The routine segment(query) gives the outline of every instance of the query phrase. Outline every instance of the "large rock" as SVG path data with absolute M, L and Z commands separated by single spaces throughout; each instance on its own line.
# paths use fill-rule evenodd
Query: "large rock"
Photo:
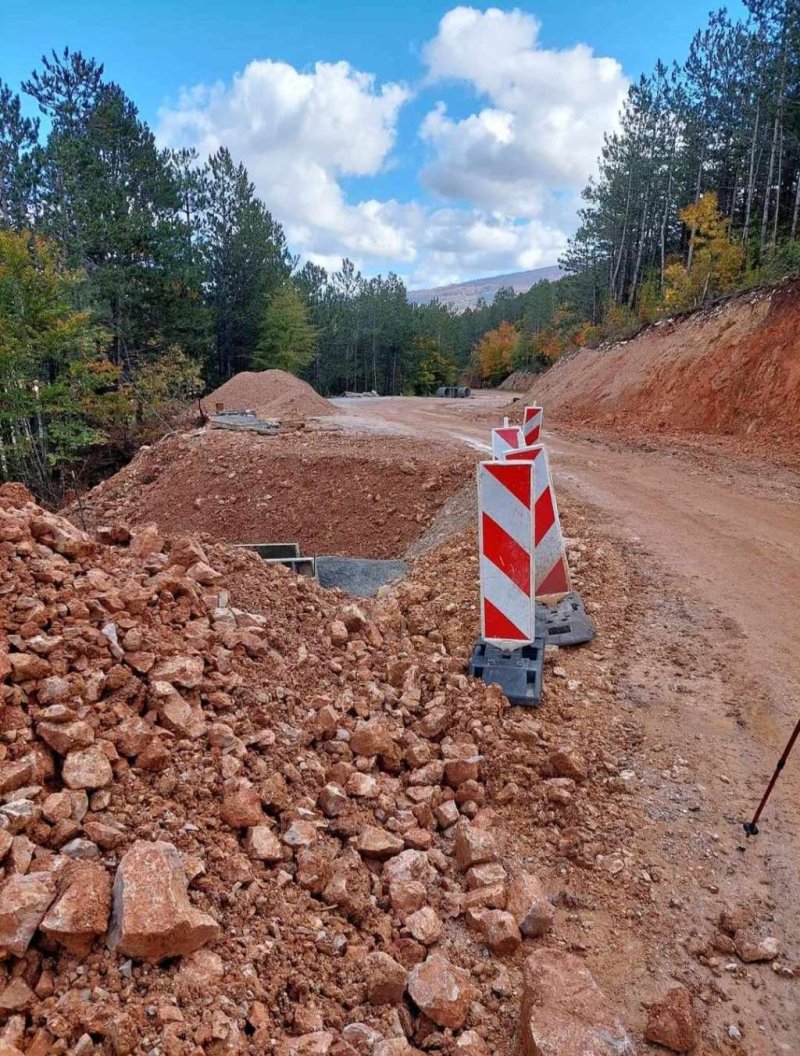
M 111 904 L 111 877 L 107 870 L 99 863 L 88 861 L 73 861 L 64 870 L 59 879 L 59 894 L 41 922 L 40 927 L 43 932 L 77 956 L 86 956 L 96 937 L 105 933 L 108 927 Z
M 547 932 L 552 925 L 554 917 L 553 907 L 547 898 L 539 879 L 531 873 L 520 873 L 513 877 L 507 887 L 507 909 L 515 918 L 522 934 L 527 937 L 538 937 Z
M 497 857 L 497 850 L 495 840 L 492 832 L 477 827 L 466 822 L 460 822 L 456 828 L 455 855 L 459 866 L 465 871 L 476 865 L 495 861 Z
M 151 682 L 163 681 L 179 685 L 185 688 L 196 688 L 202 682 L 204 670 L 204 662 L 201 656 L 179 656 L 168 657 L 158 662 L 149 674 Z
M 773 936 L 765 934 L 756 927 L 749 927 L 738 930 L 734 937 L 736 951 L 741 960 L 748 963 L 771 961 L 776 959 L 780 951 L 780 945 L 777 939 Z
M 57 887 L 55 878 L 49 873 L 38 872 L 24 875 L 13 874 L 0 889 L 0 959 L 10 953 L 18 957 L 23 956 L 39 924 L 56 895 Z
M 699 1037 L 698 1025 L 692 997 L 689 991 L 683 986 L 676 986 L 666 993 L 663 999 L 649 1006 L 645 1037 L 649 1041 L 680 1053 L 692 1051 L 698 1043 Z
M 635 1056 L 635 1049 L 613 1007 L 597 985 L 585 964 L 576 956 L 554 949 L 542 949 L 530 956 L 524 964 L 521 1022 L 522 1049 L 524 1056 Z
M 466 1019 L 471 1001 L 476 995 L 476 991 L 467 972 L 438 955 L 432 955 L 412 969 L 409 975 L 408 992 L 418 1007 L 437 1025 L 454 1029 L 460 1028 Z
M 408 974 L 404 966 L 382 951 L 377 951 L 368 955 L 365 964 L 365 973 L 367 981 L 367 998 L 372 1005 L 399 1004 L 402 1000 L 406 988 Z
M 495 955 L 503 955 L 513 953 L 519 946 L 521 941 L 519 928 L 515 917 L 509 912 L 497 909 L 474 909 L 467 912 L 467 923 L 480 933 L 486 943 Z
M 113 892 L 113 909 L 109 946 L 121 954 L 155 962 L 190 953 L 219 936 L 221 930 L 213 918 L 193 907 L 188 897 L 186 876 L 181 858 L 176 848 L 171 843 L 138 841 L 122 858 L 117 871 Z
M 224 794 L 220 810 L 220 816 L 223 822 L 233 828 L 247 828 L 260 825 L 265 822 L 265 816 L 262 809 L 261 799 L 256 789 L 251 786 L 232 789 Z
M 404 850 L 405 844 L 403 839 L 377 826 L 367 825 L 360 831 L 355 843 L 356 849 L 365 857 L 384 861 L 397 855 Z
M 41 722 L 37 725 L 36 732 L 54 751 L 61 755 L 80 749 L 86 748 L 92 744 L 95 738 L 93 729 L 87 722 L 80 720 L 70 722 L 59 723 L 53 722 Z
M 107 756 L 99 744 L 93 744 L 86 748 L 81 750 L 70 751 L 65 758 L 62 771 L 64 783 L 71 789 L 92 789 L 101 788 L 111 783 L 113 775 L 111 765 Z

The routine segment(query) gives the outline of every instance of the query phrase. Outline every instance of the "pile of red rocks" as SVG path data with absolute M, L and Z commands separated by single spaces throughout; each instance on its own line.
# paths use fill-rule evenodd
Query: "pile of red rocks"
M 23 488 L 0 487 L 0 999 L 2 1055 L 60 1053 L 257 1053 L 405 1056 L 422 1050 L 474 1056 L 511 1052 L 520 1023 L 529 1053 L 554 1052 L 537 1009 L 572 1002 L 558 979 L 579 972 L 583 996 L 594 994 L 581 963 L 537 961 L 522 974 L 523 962 L 550 934 L 556 914 L 534 866 L 541 843 L 533 818 L 565 834 L 557 852 L 567 859 L 589 855 L 587 841 L 568 819 L 589 779 L 592 764 L 531 719 L 503 723 L 503 699 L 496 689 L 469 681 L 443 630 L 451 616 L 439 594 L 413 580 L 393 595 L 358 605 L 248 554 L 160 536 L 157 529 L 104 528 L 93 539 L 35 505 Z M 572 1056 L 601 1031 L 625 1054 L 625 1034 L 607 1005 L 586 999 L 557 1051 Z M 530 842 L 508 848 L 502 813 L 519 802 L 526 812 Z

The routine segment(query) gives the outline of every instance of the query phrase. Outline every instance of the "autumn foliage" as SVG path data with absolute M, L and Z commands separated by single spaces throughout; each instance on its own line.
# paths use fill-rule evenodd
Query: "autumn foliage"
M 514 369 L 513 356 L 518 340 L 518 333 L 511 323 L 504 321 L 495 329 L 485 333 L 476 346 L 475 355 L 483 380 L 490 385 L 498 384 Z

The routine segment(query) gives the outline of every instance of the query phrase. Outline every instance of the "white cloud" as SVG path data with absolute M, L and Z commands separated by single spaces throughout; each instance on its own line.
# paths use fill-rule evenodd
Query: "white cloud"
M 617 62 L 596 57 L 583 45 L 564 51 L 545 50 L 538 43 L 539 22 L 524 12 L 457 7 L 444 16 L 424 52 L 427 75 L 422 87 L 455 80 L 481 100 L 481 109 L 458 121 L 441 101 L 428 112 L 418 132 L 432 154 L 421 175 L 422 183 L 444 201 L 441 206 L 420 204 L 416 187 L 409 188 L 408 201 L 366 199 L 349 201 L 342 181 L 376 176 L 391 166 L 400 111 L 414 93 L 406 84 L 384 83 L 346 63 L 317 63 L 306 72 L 270 59 L 253 60 L 229 82 L 184 89 L 176 103 L 159 111 L 158 139 L 168 146 L 195 146 L 203 157 L 224 144 L 246 166 L 259 194 L 284 226 L 291 250 L 331 268 L 346 254 L 369 273 L 393 268 L 415 286 L 428 286 L 465 277 L 553 264 L 563 249 L 576 214 L 577 192 L 593 168 L 604 131 L 612 122 L 626 83 Z
M 613 126 L 628 85 L 618 61 L 597 56 L 583 43 L 566 50 L 548 50 L 539 44 L 540 23 L 533 16 L 518 10 L 454 8 L 441 19 L 436 37 L 423 49 L 430 83 L 453 81 L 464 83 L 490 104 L 460 121 L 449 117 L 445 103 L 439 102 L 423 121 L 421 134 L 435 155 L 422 174 L 427 187 L 448 200 L 466 199 L 478 207 L 531 218 L 551 209 L 551 193 L 580 188 L 593 170 L 605 131 Z
M 364 201 L 352 206 L 347 203 L 339 182 L 342 177 L 375 175 L 384 168 L 394 144 L 398 112 L 411 94 L 405 86 L 392 83 L 377 85 L 374 78 L 344 63 L 318 63 L 306 74 L 285 63 L 256 59 L 234 78 L 230 85 L 199 86 L 181 93 L 177 106 L 159 112 L 159 140 L 171 146 L 191 144 L 204 156 L 224 145 L 245 164 L 261 196 L 285 226 L 291 247 L 308 255 L 369 254 L 407 262 L 415 252 L 403 231 L 387 222 L 381 202 Z

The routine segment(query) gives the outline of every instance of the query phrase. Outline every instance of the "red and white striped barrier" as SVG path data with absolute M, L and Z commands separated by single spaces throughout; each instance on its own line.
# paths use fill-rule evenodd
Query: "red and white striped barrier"
M 538 406 L 527 406 L 525 409 L 522 429 L 524 440 L 524 446 L 538 445 L 543 421 L 543 408 Z
M 546 450 L 543 445 L 534 445 L 507 452 L 506 457 L 509 463 L 531 462 L 534 470 L 533 495 L 533 527 L 535 539 L 535 597 L 539 599 L 565 595 L 572 591 L 564 543 Z
M 510 426 L 506 424 L 502 427 L 492 429 L 492 456 L 494 460 L 502 460 L 508 452 L 525 446 L 522 430 L 517 426 Z
M 505 649 L 514 649 L 533 643 L 535 635 L 535 588 L 533 533 L 534 502 L 534 469 L 530 461 L 515 462 L 481 462 L 478 467 L 479 538 L 481 610 L 481 633 L 484 641 Z

